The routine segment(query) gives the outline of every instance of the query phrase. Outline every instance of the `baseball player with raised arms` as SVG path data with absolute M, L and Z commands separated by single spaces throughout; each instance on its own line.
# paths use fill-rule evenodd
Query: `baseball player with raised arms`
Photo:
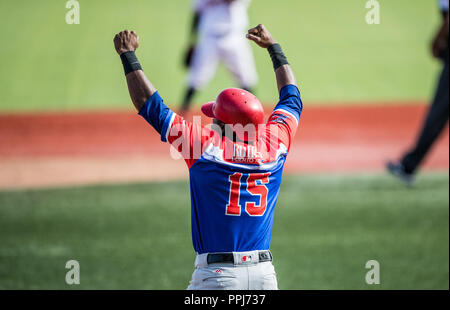
M 204 104 L 201 111 L 213 119 L 213 124 L 207 126 L 187 122 L 164 104 L 161 96 L 145 75 L 135 54 L 139 37 L 132 31 L 125 30 L 114 37 L 115 48 L 122 61 L 132 102 L 143 118 L 159 132 L 162 142 L 169 142 L 184 158 L 189 170 L 191 202 L 191 225 L 193 245 L 196 252 L 195 267 L 188 289 L 246 289 L 257 290 L 278 288 L 270 247 L 274 211 L 280 188 L 283 167 L 298 125 L 303 106 L 293 73 L 282 50 L 262 24 L 248 31 L 247 38 L 268 51 L 274 66 L 279 95 L 279 101 L 265 124 L 263 106 L 254 95 L 242 89 L 226 89 L 219 94 L 215 101 Z

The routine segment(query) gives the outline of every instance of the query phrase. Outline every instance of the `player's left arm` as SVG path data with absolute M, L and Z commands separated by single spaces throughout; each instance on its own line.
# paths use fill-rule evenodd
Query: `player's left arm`
M 247 36 L 248 39 L 255 42 L 259 46 L 268 50 L 273 63 L 279 94 L 279 101 L 267 122 L 267 127 L 270 133 L 277 131 L 273 136 L 280 139 L 289 149 L 291 142 L 293 139 L 298 126 L 303 107 L 303 105 L 295 76 L 280 46 L 263 24 L 259 25 L 249 30 Z

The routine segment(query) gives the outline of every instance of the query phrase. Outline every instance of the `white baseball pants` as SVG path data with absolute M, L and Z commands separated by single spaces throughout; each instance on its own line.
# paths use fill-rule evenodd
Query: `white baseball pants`
M 273 265 L 271 261 L 262 262 L 258 262 L 258 251 L 251 251 L 249 252 L 234 252 L 235 257 L 251 257 L 251 261 L 234 264 L 230 263 L 217 263 L 208 265 L 207 260 L 207 254 L 203 254 L 197 255 L 195 262 L 195 268 L 189 285 L 187 290 L 278 290 L 276 274 Z

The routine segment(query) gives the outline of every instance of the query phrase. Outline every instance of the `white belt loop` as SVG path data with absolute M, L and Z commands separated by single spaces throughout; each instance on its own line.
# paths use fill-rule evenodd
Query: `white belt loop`
M 195 261 L 195 267 L 204 267 L 208 266 L 207 259 L 208 252 L 203 254 L 197 254 Z

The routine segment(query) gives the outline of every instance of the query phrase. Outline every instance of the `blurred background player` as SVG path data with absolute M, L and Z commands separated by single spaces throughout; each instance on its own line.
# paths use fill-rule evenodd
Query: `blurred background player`
M 388 171 L 408 185 L 411 185 L 414 180 L 414 175 L 417 169 L 431 147 L 444 128 L 449 118 L 449 49 L 448 45 L 449 23 L 449 0 L 439 0 L 443 18 L 442 23 L 435 36 L 431 46 L 432 55 L 443 62 L 443 67 L 433 101 L 428 112 L 422 128 L 415 145 L 410 151 L 406 153 L 400 161 L 396 162 L 388 162 L 386 167 Z
M 240 88 L 250 91 L 256 85 L 258 78 L 250 45 L 246 39 L 245 34 L 249 23 L 247 13 L 250 0 L 194 0 L 194 15 L 190 38 L 190 45 L 186 53 L 185 64 L 189 69 L 187 81 L 187 87 L 180 111 L 181 115 L 189 110 L 190 103 L 195 93 L 209 82 L 216 72 L 219 61 L 222 61 L 237 81 Z

